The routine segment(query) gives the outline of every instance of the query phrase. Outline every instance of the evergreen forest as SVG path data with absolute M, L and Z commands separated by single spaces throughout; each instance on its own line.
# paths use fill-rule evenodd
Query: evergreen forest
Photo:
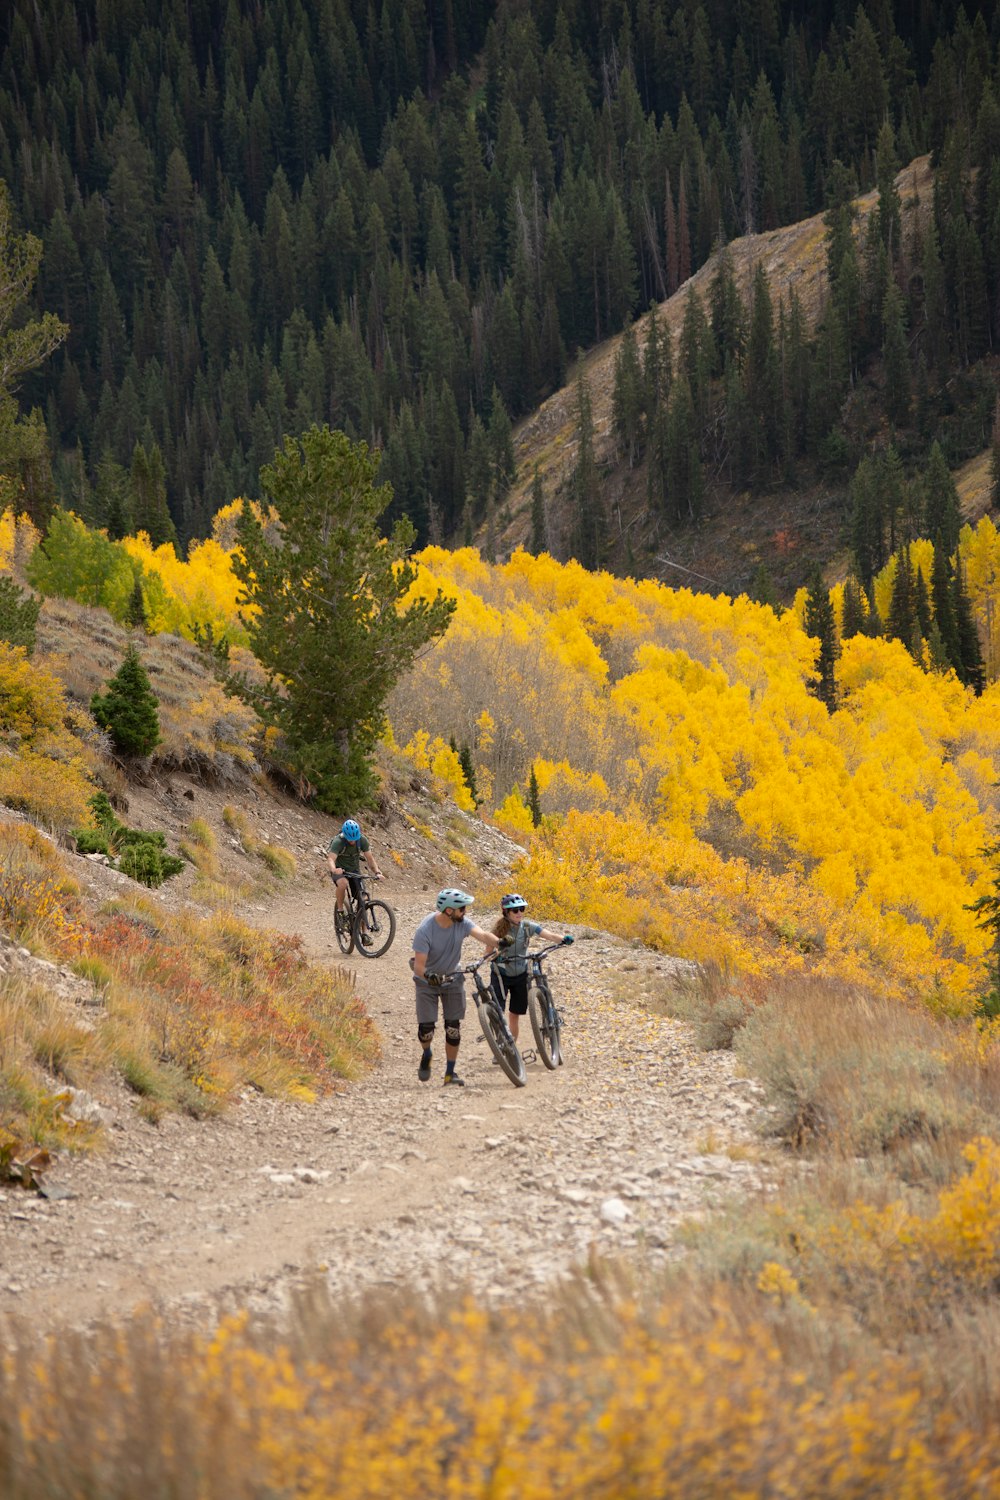
M 207 537 L 214 513 L 235 496 L 259 494 L 259 474 L 286 435 L 323 422 L 383 451 L 380 477 L 394 487 L 386 526 L 407 515 L 420 542 L 461 543 L 487 524 L 513 476 L 512 425 L 565 382 L 575 355 L 624 330 L 614 416 L 625 462 L 646 467 L 645 504 L 669 529 L 697 520 L 706 483 L 766 492 L 820 471 L 839 476 L 862 591 L 903 542 L 928 531 L 929 494 L 907 492 L 907 477 L 925 471 L 934 442 L 946 469 L 999 440 L 993 355 L 1000 332 L 1000 10 L 984 5 L 694 0 L 537 0 L 529 6 L 344 0 L 229 0 L 11 0 L 0 18 L 0 165 L 17 229 L 43 242 L 32 308 L 65 320 L 66 341 L 20 385 L 26 419 L 4 435 L 4 469 L 18 468 L 32 521 L 44 530 L 57 505 L 118 537 L 143 530 L 154 544 Z M 743 300 L 721 256 L 709 299 L 691 298 L 676 348 L 656 328 L 643 349 L 630 340 L 631 321 L 665 300 L 723 245 L 822 212 L 830 293 L 818 323 L 760 273 Z M 594 476 L 581 461 L 568 500 L 578 513 L 569 551 L 590 567 L 606 558 Z M 934 168 L 933 201 L 914 235 L 902 234 L 896 172 L 928 152 Z M 863 236 L 855 234 L 853 199 L 877 188 L 879 205 Z M 587 453 L 588 394 L 580 390 L 581 448 Z

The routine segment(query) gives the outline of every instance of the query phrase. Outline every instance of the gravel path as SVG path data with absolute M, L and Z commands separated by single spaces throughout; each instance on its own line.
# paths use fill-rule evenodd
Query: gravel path
M 677 962 L 588 929 L 575 928 L 576 943 L 549 959 L 553 990 L 564 1016 L 565 1066 L 554 1072 L 529 1064 L 527 1086 L 516 1090 L 492 1063 L 470 1000 L 459 1066 L 468 1086 L 443 1091 L 439 1058 L 430 1084 L 418 1082 L 412 983 L 407 966 L 412 934 L 429 901 L 402 888 L 402 877 L 381 887 L 400 917 L 396 942 L 383 958 L 354 965 L 357 985 L 383 1035 L 384 1059 L 368 1078 L 314 1107 L 296 1106 L 247 1096 L 219 1122 L 169 1118 L 154 1128 L 138 1120 L 125 1093 L 102 1101 L 112 1112 L 107 1152 L 90 1160 L 62 1163 L 54 1182 L 73 1196 L 51 1202 L 10 1188 L 0 1194 L 0 1312 L 20 1314 L 43 1326 L 124 1312 L 154 1298 L 197 1315 L 220 1306 L 275 1305 L 295 1282 L 323 1268 L 333 1290 L 354 1293 L 372 1286 L 467 1280 L 499 1297 L 563 1274 L 593 1254 L 637 1253 L 653 1265 L 670 1255 L 678 1225 L 720 1193 L 757 1187 L 767 1171 L 751 1126 L 758 1090 L 736 1072 L 730 1055 L 697 1052 L 684 1026 L 652 1015 L 640 999 L 645 984 L 678 968 Z M 308 950 L 321 961 L 339 961 L 331 940 L 329 892 L 300 889 L 250 918 L 302 936 Z

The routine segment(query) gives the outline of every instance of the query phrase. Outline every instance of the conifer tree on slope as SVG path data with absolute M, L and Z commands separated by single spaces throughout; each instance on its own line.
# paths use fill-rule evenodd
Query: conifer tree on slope
M 149 755 L 161 741 L 158 701 L 151 688 L 148 675 L 135 647 L 130 642 L 118 671 L 109 681 L 106 694 L 95 694 L 91 701 L 91 711 L 98 724 L 109 733 L 116 750 L 125 755 L 139 757 Z
M 262 494 L 278 513 L 282 538 L 272 543 L 248 505 L 244 507 L 237 533 L 240 548 L 233 565 L 243 587 L 242 601 L 255 609 L 249 620 L 250 647 L 268 675 L 263 686 L 239 678 L 233 684 L 267 723 L 281 730 L 291 767 L 315 788 L 318 806 L 334 811 L 365 801 L 375 782 L 370 760 L 385 723 L 385 705 L 390 691 L 422 647 L 446 629 L 455 604 L 441 594 L 400 607 L 417 573 L 408 556 L 414 533 L 408 519 L 398 520 L 388 538 L 380 535 L 376 521 L 393 499 L 389 486 L 374 487 L 380 457 L 341 432 L 314 426 L 297 438 L 289 437 L 261 473 Z

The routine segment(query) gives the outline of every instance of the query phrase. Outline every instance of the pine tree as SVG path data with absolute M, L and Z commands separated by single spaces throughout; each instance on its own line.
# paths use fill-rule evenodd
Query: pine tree
M 574 505 L 573 533 L 577 559 L 583 566 L 592 569 L 599 566 L 604 547 L 605 529 L 599 479 L 594 450 L 594 433 L 590 392 L 585 378 L 581 376 L 577 383 L 577 421 L 578 453 L 572 479 L 572 493 Z
M 894 132 L 889 120 L 885 119 L 879 129 L 876 151 L 876 180 L 878 195 L 876 218 L 878 236 L 891 262 L 899 256 L 901 249 L 901 205 L 898 191 L 895 185 L 895 174 L 898 166 Z
M 923 520 L 923 535 L 933 538 L 939 537 L 948 555 L 952 555 L 957 548 L 961 523 L 961 517 L 957 490 L 939 444 L 936 440 L 931 447 L 924 479 L 925 499 L 925 508 Z
M 136 530 L 147 533 L 153 548 L 168 542 L 177 542 L 176 529 L 168 511 L 165 470 L 160 446 L 154 440 L 148 452 L 142 443 L 137 442 L 133 452 L 129 483 L 132 518 Z
M 992 933 L 995 971 L 992 991 L 981 1003 L 982 1012 L 993 1018 L 1000 1014 L 1000 841 L 993 841 L 979 851 L 992 865 L 992 890 L 981 895 L 963 909 L 975 913 L 977 925 Z
M 148 629 L 148 619 L 140 574 L 137 571 L 125 613 L 125 623 L 132 628 L 139 630 L 145 633 Z
M 701 511 L 703 476 L 694 406 L 686 377 L 681 376 L 674 382 L 667 415 L 666 452 L 666 494 L 668 511 L 677 523 L 697 519 Z
M 866 620 L 866 613 L 863 594 L 857 580 L 851 575 L 846 580 L 843 591 L 842 606 L 841 639 L 845 641 L 865 632 Z
M 654 414 L 658 406 L 668 398 L 673 375 L 671 336 L 669 325 L 661 327 L 655 303 L 651 306 L 648 319 L 647 334 L 644 347 L 643 374 L 647 434 L 651 431 Z
M 934 622 L 947 663 L 958 672 L 962 664 L 954 608 L 953 587 L 947 550 L 938 535 L 934 540 L 934 554 L 931 581 L 931 603 L 933 608 Z
M 874 460 L 866 455 L 858 466 L 849 486 L 849 497 L 851 504 L 851 542 L 860 581 L 865 590 L 870 588 L 874 577 L 887 562 L 881 499 L 877 468 Z
M 471 749 L 467 742 L 463 742 L 459 753 L 459 761 L 462 769 L 466 784 L 474 802 L 478 805 L 480 800 L 477 788 L 475 772 Z
M 529 777 L 527 806 L 531 817 L 533 826 L 538 827 L 541 822 L 541 813 L 538 783 L 534 765 L 532 765 Z
M 768 282 L 762 265 L 758 264 L 754 277 L 749 331 L 744 376 L 744 392 L 748 410 L 749 432 L 753 455 L 753 483 L 763 486 L 778 455 L 780 390 L 777 353 L 774 341 L 773 312 Z
M 643 434 L 643 381 L 633 327 L 629 321 L 626 325 L 615 359 L 612 399 L 612 430 L 625 449 L 629 468 L 634 467 L 641 453 Z
M 820 567 L 816 565 L 811 576 L 805 607 L 805 629 L 807 634 L 818 641 L 815 693 L 831 712 L 836 706 L 837 689 L 836 680 L 836 662 L 840 653 L 840 646 L 836 633 L 835 617 L 828 590 L 824 584 Z
M 932 620 L 930 603 L 927 583 L 922 570 L 918 567 L 915 571 L 914 612 L 918 630 L 922 640 L 926 641 L 930 638 Z
M 161 741 L 158 701 L 151 688 L 149 678 L 135 647 L 130 643 L 117 673 L 109 680 L 107 694 L 95 694 L 91 701 L 91 711 L 98 724 L 107 731 L 116 751 L 130 757 L 144 757 L 149 755 Z
M 12 578 L 0 575 L 0 640 L 14 646 L 23 647 L 29 657 L 34 653 L 37 621 L 42 600 L 19 588 Z
M 952 577 L 952 599 L 958 643 L 959 664 L 955 667 L 960 680 L 978 695 L 982 693 L 985 685 L 985 670 L 979 638 L 971 603 L 965 584 L 961 563 L 957 560 Z
M 770 607 L 776 614 L 780 614 L 782 610 L 773 578 L 765 563 L 759 563 L 754 571 L 750 589 L 750 598 L 756 602 Z
M 385 703 L 398 678 L 409 668 L 417 652 L 446 629 L 455 605 L 440 595 L 401 607 L 416 573 L 408 558 L 414 535 L 411 523 L 399 519 L 386 538 L 376 523 L 393 499 L 389 486 L 375 484 L 379 461 L 363 443 L 354 444 L 341 432 L 313 427 L 297 439 L 289 438 L 261 474 L 262 495 L 277 511 L 280 533 L 266 532 L 248 505 L 242 509 L 233 566 L 249 607 L 249 645 L 268 676 L 263 683 L 243 678 L 233 684 L 267 723 L 280 730 L 289 762 L 316 790 L 317 805 L 330 810 L 363 802 L 373 789 L 372 755 L 385 724 Z
M 531 552 L 537 557 L 548 549 L 547 528 L 543 485 L 539 467 L 536 463 L 533 475 L 531 499 Z
M 494 385 L 491 398 L 491 411 L 488 438 L 493 477 L 493 497 L 498 500 L 504 497 L 516 475 L 516 464 L 513 446 L 511 424 L 506 406 L 498 388 Z
M 885 631 L 887 638 L 900 640 L 915 658 L 919 653 L 919 629 L 916 617 L 915 592 L 915 579 L 908 546 L 903 545 L 896 554 L 896 569 L 893 583 L 890 606 Z
M 882 309 L 883 334 L 883 356 L 885 376 L 885 402 L 887 415 L 895 426 L 903 426 L 909 417 L 910 405 L 910 376 L 904 320 L 903 300 L 895 281 L 889 277 Z

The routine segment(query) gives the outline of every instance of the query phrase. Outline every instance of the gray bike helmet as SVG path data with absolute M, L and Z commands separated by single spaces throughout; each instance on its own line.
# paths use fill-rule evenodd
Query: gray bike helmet
M 502 911 L 521 910 L 526 910 L 527 906 L 526 900 L 519 893 L 508 893 L 503 896 L 500 903 Z
M 475 898 L 459 889 L 455 888 L 445 888 L 439 892 L 436 901 L 437 910 L 442 913 L 448 908 L 467 907 L 474 903 Z

